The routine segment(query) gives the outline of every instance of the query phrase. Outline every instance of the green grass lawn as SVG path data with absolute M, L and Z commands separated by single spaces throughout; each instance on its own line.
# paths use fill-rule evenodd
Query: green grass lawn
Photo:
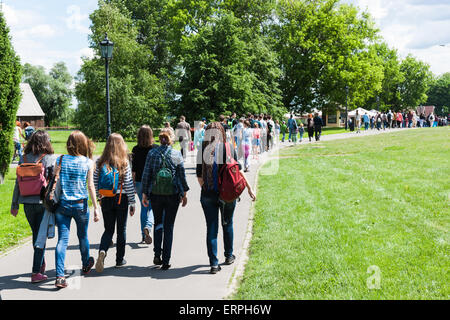
M 67 152 L 66 146 L 67 140 L 69 136 L 72 131 L 58 131 L 48 131 L 51 138 L 52 144 L 56 154 L 66 154 Z M 93 155 L 101 155 L 103 151 L 105 146 L 105 142 L 95 142 L 96 147 Z M 126 141 L 128 149 L 130 153 L 133 147 L 137 145 L 137 140 L 133 140 L 129 141 Z M 174 144 L 174 149 L 180 149 L 178 142 Z M 155 143 L 159 143 L 158 137 L 155 137 Z
M 0 252 L 1 252 L 20 242 L 21 239 L 31 236 L 31 230 L 26 219 L 23 209 L 23 205 L 20 206 L 20 210 L 17 217 L 13 217 L 10 213 L 11 204 L 15 181 L 16 177 L 15 170 L 11 169 L 5 178 L 5 183 L 0 186 Z
M 250 257 L 242 282 L 234 298 L 239 299 L 450 299 L 450 261 L 449 257 L 450 189 L 450 128 L 409 130 L 385 135 L 363 137 L 290 148 L 282 151 L 278 174 L 274 176 L 260 175 L 259 180 L 253 235 L 250 248 Z M 367 269 L 374 265 L 380 270 L 380 289 L 369 289 L 367 283 L 373 276 L 373 272 Z

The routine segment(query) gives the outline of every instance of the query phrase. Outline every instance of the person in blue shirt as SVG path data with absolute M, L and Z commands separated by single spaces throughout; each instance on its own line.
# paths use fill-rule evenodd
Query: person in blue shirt
M 369 128 L 370 121 L 369 117 L 367 113 L 365 113 L 365 115 L 363 116 L 363 120 L 365 127 L 366 132 Z
M 293 114 L 291 114 L 290 119 L 289 118 L 287 126 L 289 130 L 289 142 L 291 142 L 292 138 L 292 133 L 294 133 L 293 129 L 294 130 L 295 130 L 294 125 L 295 119 L 293 119 Z

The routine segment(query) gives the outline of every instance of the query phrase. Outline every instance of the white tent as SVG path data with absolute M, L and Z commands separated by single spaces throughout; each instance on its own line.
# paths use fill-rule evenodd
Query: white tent
M 354 117 L 356 116 L 356 112 L 358 109 L 359 115 L 361 115 L 362 116 L 367 113 L 369 116 L 373 116 L 377 115 L 371 111 L 369 111 L 363 108 L 358 108 L 348 113 L 349 117 Z

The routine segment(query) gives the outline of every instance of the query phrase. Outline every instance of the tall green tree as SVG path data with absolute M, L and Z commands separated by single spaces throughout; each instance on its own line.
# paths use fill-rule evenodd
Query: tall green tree
M 277 80 L 281 73 L 277 66 L 276 58 L 274 54 L 261 38 L 253 38 L 249 43 L 243 40 L 252 38 L 245 34 L 249 31 L 239 25 L 239 20 L 232 13 L 218 17 L 209 25 L 202 28 L 197 34 L 185 39 L 183 44 L 182 65 L 184 72 L 178 92 L 181 96 L 178 113 L 182 113 L 191 119 L 200 119 L 204 117 L 211 119 L 217 119 L 218 115 L 234 112 L 240 114 L 265 112 L 275 114 L 281 114 L 283 110 L 281 102 L 281 92 L 278 88 Z
M 432 73 L 429 65 L 417 59 L 411 55 L 408 55 L 401 63 L 400 69 L 404 76 L 404 81 L 402 81 L 399 88 L 401 96 L 403 109 L 408 108 L 414 108 L 426 102 L 428 98 L 427 93 L 428 89 L 433 77 Z
M 0 183 L 3 183 L 3 178 L 9 168 L 13 152 L 13 146 L 12 142 L 13 132 L 15 125 L 17 111 L 21 96 L 20 88 L 21 74 L 22 71 L 20 61 L 11 44 L 11 39 L 9 35 L 9 30 L 2 12 L 0 10 Z
M 107 32 L 109 37 L 114 43 L 113 59 L 110 66 L 111 123 L 113 132 L 121 133 L 125 138 L 134 138 L 138 129 L 142 124 L 148 124 L 155 127 L 161 126 L 167 111 L 165 100 L 165 86 L 154 73 L 149 70 L 149 62 L 154 61 L 152 53 L 146 46 L 139 43 L 139 32 L 130 12 L 123 4 L 100 0 L 98 9 L 91 14 L 90 18 L 92 22 L 90 41 L 90 47 L 95 51 L 96 55 L 93 59 L 85 59 L 77 76 L 76 95 L 79 103 L 75 118 L 75 122 L 86 134 L 95 139 L 101 140 L 106 138 L 106 103 L 105 62 L 100 56 L 99 44 Z
M 64 62 L 57 62 L 47 74 L 43 66 L 34 66 L 28 63 L 23 66 L 23 81 L 29 83 L 41 107 L 45 114 L 45 126 L 53 126 L 61 123 L 66 116 L 68 109 L 71 104 L 73 93 L 71 88 L 73 80 Z
M 380 60 L 371 46 L 378 40 L 378 31 L 370 17 L 367 13 L 359 13 L 355 7 L 342 4 L 337 0 L 298 1 L 282 0 L 278 2 L 277 11 L 279 23 L 274 25 L 275 50 L 278 52 L 283 73 L 280 82 L 283 93 L 283 103 L 287 109 L 301 111 L 308 111 L 315 107 L 344 105 L 346 101 L 346 87 L 349 87 L 349 102 L 352 107 L 361 106 L 380 89 L 383 76 L 383 71 Z
M 385 42 L 381 42 L 374 45 L 377 56 L 382 60 L 383 72 L 384 76 L 383 79 L 381 89 L 376 95 L 369 99 L 366 105 L 368 109 L 378 109 L 379 108 L 383 111 L 391 110 L 394 111 L 400 111 L 402 103 L 400 92 L 400 85 L 405 79 L 403 74 L 400 69 L 401 62 L 398 56 L 397 50 L 389 48 Z
M 432 105 L 436 106 L 436 114 L 440 116 L 447 116 L 449 112 L 450 102 L 450 73 L 445 73 L 433 80 L 430 86 L 429 90 L 427 94 L 428 96 L 427 105 Z

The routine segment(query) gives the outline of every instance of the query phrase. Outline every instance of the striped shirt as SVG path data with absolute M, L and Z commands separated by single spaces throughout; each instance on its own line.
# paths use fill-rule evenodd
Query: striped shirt
M 128 198 L 128 202 L 130 206 L 135 204 L 135 188 L 132 176 L 130 164 L 128 163 L 127 169 L 124 176 L 123 187 L 123 188 L 122 192 L 126 194 Z M 97 161 L 94 172 L 94 184 L 96 189 L 97 197 L 98 199 L 99 197 L 99 185 L 98 187 L 99 173 L 100 169 L 98 166 L 98 161 Z M 120 185 L 119 188 L 120 190 Z
M 61 190 L 61 195 L 59 199 L 69 201 L 76 201 L 89 198 L 87 186 L 88 171 L 92 169 L 93 161 L 87 157 L 81 156 L 64 155 L 62 160 L 60 176 Z M 60 164 L 60 156 L 57 160 L 56 164 Z

